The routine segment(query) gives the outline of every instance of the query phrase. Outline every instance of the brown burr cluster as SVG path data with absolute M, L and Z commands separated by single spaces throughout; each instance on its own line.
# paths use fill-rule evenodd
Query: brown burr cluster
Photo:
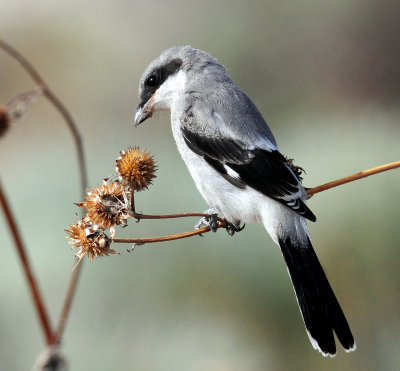
M 127 226 L 127 220 L 135 215 L 132 209 L 134 191 L 140 191 L 147 188 L 155 177 L 154 173 L 156 169 L 153 158 L 148 152 L 140 150 L 137 146 L 120 152 L 121 156 L 116 159 L 117 164 L 116 169 L 120 179 L 113 181 L 108 178 L 104 179 L 101 186 L 94 188 L 88 188 L 86 197 L 83 202 L 77 203 L 76 205 L 86 210 L 86 215 L 76 223 L 72 224 L 65 230 L 68 235 L 69 243 L 76 247 L 79 251 L 74 255 L 81 259 L 87 254 L 91 261 L 95 257 L 105 256 L 117 253 L 109 247 L 115 234 L 115 226 Z M 110 230 L 110 238 L 105 232 L 106 228 Z

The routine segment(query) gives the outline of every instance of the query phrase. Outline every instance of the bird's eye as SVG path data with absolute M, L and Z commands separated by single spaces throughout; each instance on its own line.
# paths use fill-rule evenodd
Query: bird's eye
M 146 81 L 146 85 L 150 87 L 155 87 L 157 84 L 157 79 L 155 75 L 152 75 L 148 77 Z

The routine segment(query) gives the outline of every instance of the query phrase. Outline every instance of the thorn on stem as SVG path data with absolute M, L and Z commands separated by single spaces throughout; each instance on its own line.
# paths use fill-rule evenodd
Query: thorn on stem
M 142 213 L 141 212 L 139 213 L 135 213 L 135 216 L 133 216 L 137 219 L 136 223 L 139 223 L 141 221 L 142 217 Z
M 146 244 L 144 243 L 134 243 L 130 249 L 127 249 L 127 252 L 132 253 L 135 249 L 138 245 L 139 246 Z

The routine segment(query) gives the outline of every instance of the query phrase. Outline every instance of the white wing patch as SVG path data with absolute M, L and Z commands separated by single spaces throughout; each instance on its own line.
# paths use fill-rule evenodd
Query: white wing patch
M 230 168 L 230 167 L 224 164 L 224 167 L 226 171 L 229 176 L 235 179 L 240 179 L 240 177 L 238 173 Z

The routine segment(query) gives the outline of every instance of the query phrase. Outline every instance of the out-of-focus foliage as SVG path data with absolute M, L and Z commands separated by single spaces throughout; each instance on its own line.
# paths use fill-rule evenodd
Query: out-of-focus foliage
M 227 67 L 235 81 L 247 91 L 270 124 L 283 153 L 306 169 L 305 186 L 316 185 L 367 168 L 399 159 L 400 45 L 399 1 L 391 1 L 217 1 L 96 1 L 2 0 L 1 36 L 30 59 L 72 112 L 84 137 L 91 186 L 95 186 L 114 171 L 114 162 L 120 150 L 136 145 L 151 151 L 160 167 L 152 189 L 137 195 L 137 210 L 149 213 L 201 211 L 207 208 L 179 157 L 170 132 L 168 115 L 153 119 L 134 129 L 131 123 L 136 104 L 139 77 L 148 63 L 168 46 L 187 44 L 209 51 Z M 310 226 L 316 250 L 352 328 L 359 350 L 347 355 L 340 349 L 335 359 L 324 359 L 311 348 L 280 253 L 261 226 L 251 225 L 232 238 L 223 231 L 203 237 L 138 248 L 131 255 L 125 253 L 126 246 L 114 245 L 122 254 L 85 264 L 62 346 L 72 370 L 146 370 L 397 369 L 400 362 L 400 284 L 399 171 L 393 171 L 316 195 L 308 202 L 319 221 Z M 23 120 L 11 128 L 0 144 L 1 177 L 18 221 L 54 323 L 58 317 L 73 262 L 73 253 L 66 242 L 64 228 L 75 221 L 75 202 L 79 202 L 78 168 L 70 134 L 55 110 L 41 97 Z M 2 222 L 0 226 L 0 369 L 29 369 L 43 347 L 42 336 L 10 237 Z M 16 63 L 0 51 L 0 104 L 33 87 L 30 80 Z M 119 236 L 156 236 L 190 229 L 197 220 L 173 221 L 143 221 L 118 231 Z

